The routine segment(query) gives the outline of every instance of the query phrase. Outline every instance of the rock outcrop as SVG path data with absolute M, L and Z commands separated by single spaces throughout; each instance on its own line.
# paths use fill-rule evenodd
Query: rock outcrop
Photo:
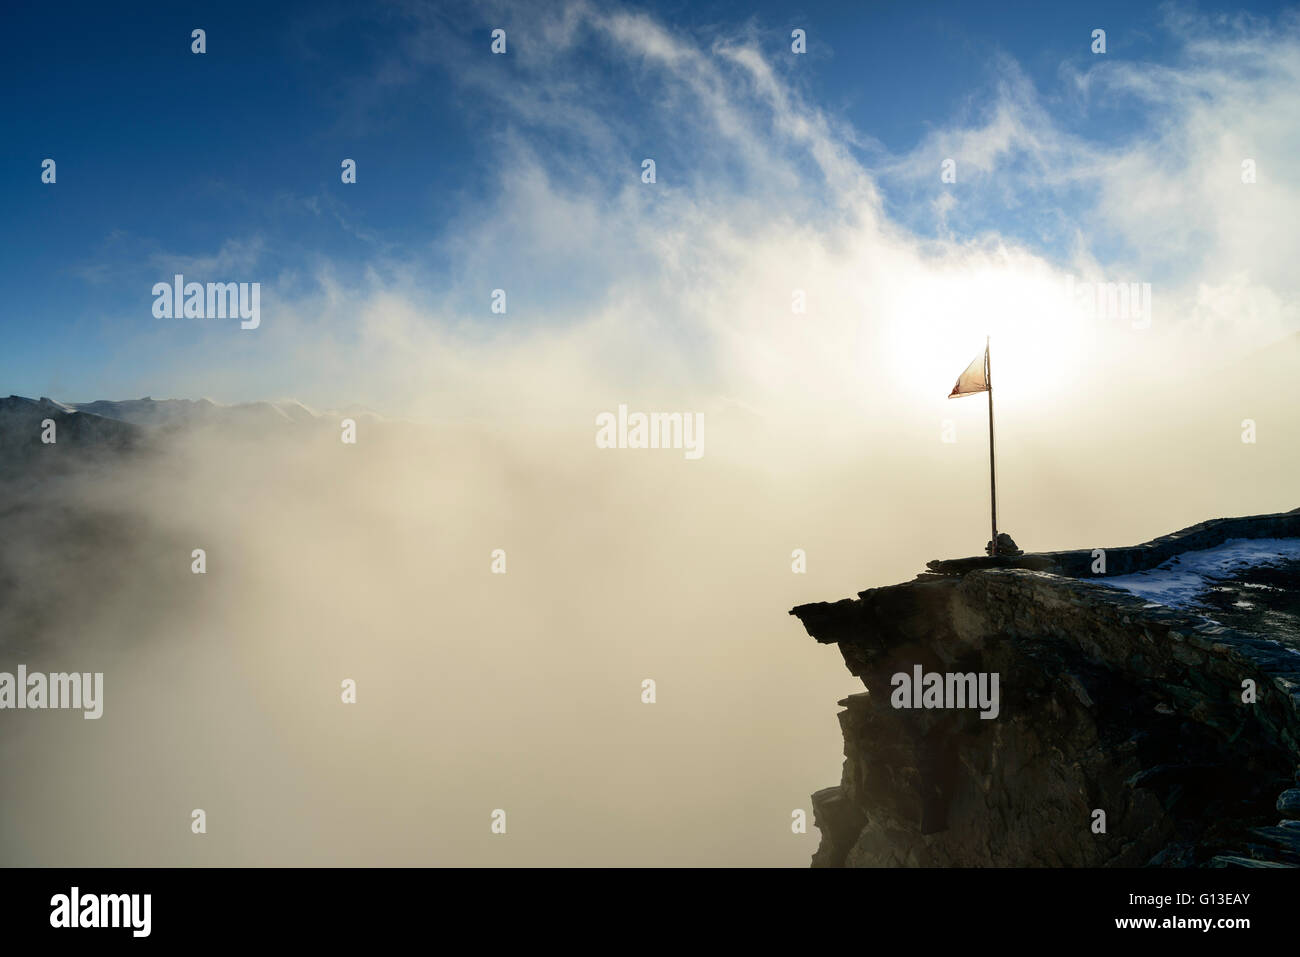
M 1300 509 L 1293 512 L 1206 522 L 1142 545 L 1106 551 L 1105 573 L 1097 573 L 1093 550 L 937 561 L 912 582 L 864 591 L 855 599 L 803 605 L 792 610 L 816 641 L 835 644 L 867 690 L 840 701 L 845 759 L 841 783 L 813 794 L 814 815 L 822 837 L 813 866 L 1296 866 L 1300 864 L 1300 650 L 1289 629 L 1275 627 L 1300 592 L 1300 562 L 1270 570 L 1269 588 L 1292 599 L 1227 627 L 1199 609 L 1166 607 L 1105 584 L 1106 579 L 1156 567 L 1184 553 L 1239 539 L 1300 539 Z M 967 706 L 912 707 L 898 675 L 998 675 L 999 706 L 995 718 Z

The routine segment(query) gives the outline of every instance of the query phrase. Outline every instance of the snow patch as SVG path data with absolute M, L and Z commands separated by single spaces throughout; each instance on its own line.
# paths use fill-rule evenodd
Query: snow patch
M 1168 560 L 1155 568 L 1133 574 L 1102 579 L 1100 584 L 1121 589 L 1143 598 L 1169 607 L 1184 608 L 1196 605 L 1197 597 L 1247 568 L 1276 565 L 1287 560 L 1300 560 L 1300 539 L 1231 539 L 1214 548 L 1185 552 Z

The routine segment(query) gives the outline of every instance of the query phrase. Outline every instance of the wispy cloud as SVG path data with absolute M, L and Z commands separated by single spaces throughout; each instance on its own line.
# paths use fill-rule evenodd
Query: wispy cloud
M 1054 374 L 1036 350 L 1108 350 L 1121 363 L 1252 350 L 1297 328 L 1292 223 L 1300 212 L 1300 190 L 1280 172 L 1299 144 L 1296 18 L 1225 24 L 1171 13 L 1166 26 L 1179 46 L 1170 63 L 1146 64 L 1097 57 L 1085 67 L 1063 64 L 1061 88 L 1042 91 L 1005 56 L 994 81 L 954 104 L 954 115 L 906 154 L 894 156 L 815 102 L 784 60 L 766 51 L 754 24 L 692 33 L 639 12 L 575 2 L 556 8 L 510 7 L 499 19 L 509 26 L 509 56 L 469 55 L 438 39 L 438 29 L 470 29 L 422 6 L 394 10 L 415 25 L 374 82 L 386 90 L 444 70 L 474 104 L 494 161 L 489 194 L 465 202 L 452 220 L 429 224 L 427 247 L 394 249 L 373 236 L 361 264 L 318 260 L 300 273 L 316 287 L 272 290 L 257 349 L 280 358 L 253 365 L 301 376 L 301 390 L 325 405 L 334 370 L 347 366 L 356 397 L 380 404 L 461 404 L 468 408 L 582 406 L 588 394 L 620 381 L 719 396 L 792 418 L 836 401 L 859 411 L 876 401 L 862 383 L 936 375 L 991 330 L 1043 377 Z M 1153 283 L 1156 319 L 1144 333 L 1082 313 L 1062 293 L 1067 278 Z M 267 248 L 250 241 L 228 244 L 198 264 L 245 263 Z M 509 296 L 506 315 L 490 313 L 489 294 L 499 287 Z M 957 183 L 940 182 L 940 162 L 956 159 Z M 1256 160 L 1260 182 L 1242 184 L 1241 163 Z M 640 181 L 643 158 L 656 159 L 657 183 Z M 558 377 L 542 402 L 533 393 L 548 370 Z M 791 311 L 796 289 L 807 296 L 807 314 Z

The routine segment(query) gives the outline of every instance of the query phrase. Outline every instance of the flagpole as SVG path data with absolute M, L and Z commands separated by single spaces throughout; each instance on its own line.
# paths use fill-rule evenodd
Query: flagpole
M 987 386 L 989 407 L 990 474 L 992 529 L 991 548 L 990 555 L 996 558 L 998 536 L 996 520 L 996 488 L 994 446 L 994 431 L 993 392 L 991 380 L 991 361 L 989 349 L 989 337 L 986 336 L 985 371 L 985 381 Z

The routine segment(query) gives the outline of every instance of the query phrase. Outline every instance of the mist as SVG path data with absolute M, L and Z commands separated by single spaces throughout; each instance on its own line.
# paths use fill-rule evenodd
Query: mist
M 787 610 L 912 578 L 931 559 L 980 554 L 990 534 L 986 398 L 946 399 L 955 377 L 992 340 L 1000 526 L 1026 551 L 1132 545 L 1215 516 L 1283 511 L 1299 506 L 1295 239 L 1273 228 L 1300 213 L 1300 189 L 1280 175 L 1244 185 L 1240 156 L 1294 156 L 1296 24 L 1205 39 L 1202 25 L 1174 17 L 1188 60 L 1155 74 L 1097 66 L 1074 85 L 1142 101 L 1158 117 L 1131 140 L 1085 145 L 1017 72 L 990 96 L 988 115 L 959 117 L 908 152 L 888 153 L 818 107 L 747 31 L 700 41 L 642 15 L 605 14 L 581 2 L 527 24 L 549 40 L 544 53 L 519 43 L 519 77 L 545 85 L 572 46 L 616 62 L 666 106 L 629 131 L 601 75 L 573 75 L 546 100 L 492 80 L 481 62 L 446 65 L 481 111 L 500 166 L 491 192 L 414 249 L 376 244 L 362 263 L 311 259 L 302 272 L 266 273 L 258 329 L 110 313 L 111 347 L 84 381 L 62 382 L 54 368 L 22 370 L 10 389 L 70 401 L 148 395 L 240 401 L 290 395 L 322 410 L 363 405 L 355 445 L 341 441 L 342 412 L 295 425 L 153 429 L 133 452 L 7 472 L 0 482 L 0 641 L 7 667 L 105 673 L 103 718 L 67 711 L 11 711 L 0 751 L 0 863 L 52 865 L 805 865 L 816 847 L 809 792 L 838 782 L 842 755 L 833 701 L 862 689 L 834 650 L 817 646 Z M 108 273 L 146 292 L 159 274 L 259 276 L 265 240 L 230 236 L 218 250 L 141 254 Z M 598 417 L 624 404 L 634 411 L 703 415 L 703 451 L 598 448 Z M 1066 293 L 1082 282 L 1150 282 L 1150 315 L 1113 315 Z M 420 76 L 441 25 L 422 22 L 386 76 Z M 660 179 L 652 186 L 637 179 L 644 142 L 655 143 Z M 960 187 L 941 190 L 938 168 L 956 154 Z M 487 311 L 496 287 L 510 295 L 506 314 Z M 191 832 L 192 810 L 206 812 L 206 834 Z M 506 834 L 491 832 L 494 810 L 506 811 Z M 1207 133 L 1235 122 L 1238 140 Z
M 791 832 L 792 813 L 839 773 L 833 700 L 859 689 L 834 652 L 812 643 L 787 609 L 912 577 L 928 559 L 978 553 L 988 533 L 983 397 L 867 421 L 829 405 L 823 418 L 762 419 L 733 402 L 704 403 L 705 455 L 692 461 L 679 449 L 598 449 L 595 413 L 548 430 L 528 416 L 520 427 L 442 426 L 363 418 L 351 446 L 330 417 L 274 431 L 232 427 L 155 432 L 146 448 L 39 480 L 12 476 L 6 486 L 3 619 L 7 656 L 33 670 L 105 672 L 104 717 L 86 722 L 79 712 L 12 712 L 4 746 L 2 858 L 7 864 L 803 865 L 816 837 Z M 1001 525 L 1030 550 L 1130 544 L 1212 516 L 1293 508 L 1294 442 L 1295 415 L 1280 384 L 1218 377 L 1228 395 L 1185 396 L 1136 385 L 1122 395 L 1134 414 L 1105 420 L 1085 398 L 1038 418 L 1017 407 L 1000 421 Z M 1236 417 L 1249 411 L 1261 424 L 1258 444 L 1243 444 Z M 956 416 L 957 443 L 943 443 L 936 413 Z M 207 834 L 190 833 L 192 809 L 206 811 Z M 493 810 L 507 811 L 507 834 L 490 832 Z M 192 574 L 192 549 L 206 550 L 206 574 Z M 356 681 L 356 704 L 342 702 L 343 680 Z M 642 680 L 655 681 L 655 703 L 642 703 Z M 794 549 L 806 551 L 807 572 L 793 572 Z M 494 550 L 505 551 L 505 574 L 492 573 Z

